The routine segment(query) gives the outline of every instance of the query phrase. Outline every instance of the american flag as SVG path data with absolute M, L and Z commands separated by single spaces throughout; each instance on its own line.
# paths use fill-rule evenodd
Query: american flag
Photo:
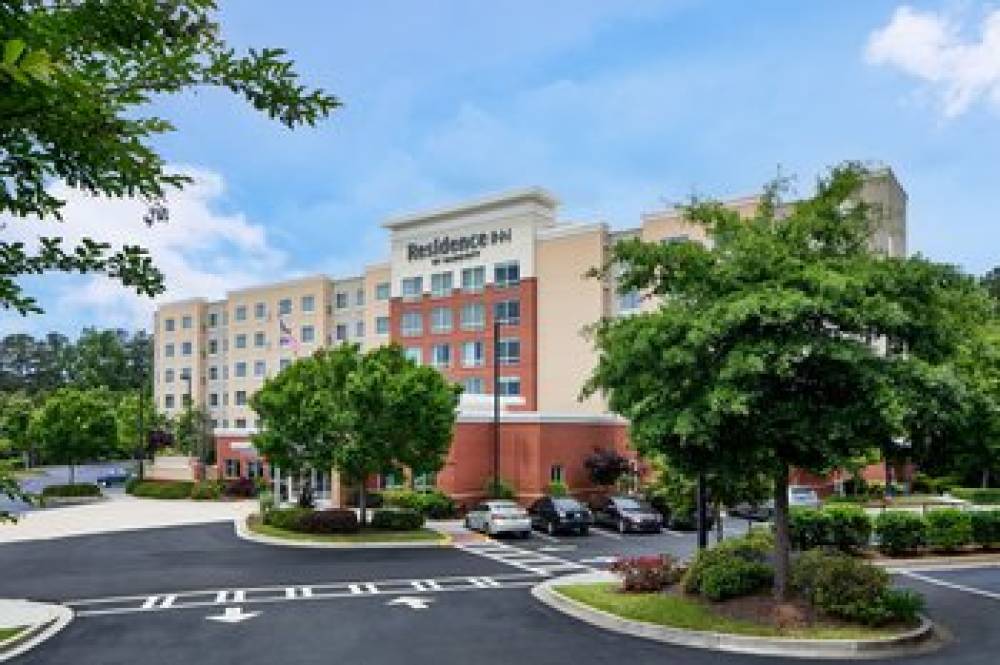
M 292 333 L 291 328 L 285 323 L 283 319 L 279 319 L 279 324 L 280 334 L 279 343 L 281 347 L 290 347 L 297 353 L 299 349 L 299 343 Z

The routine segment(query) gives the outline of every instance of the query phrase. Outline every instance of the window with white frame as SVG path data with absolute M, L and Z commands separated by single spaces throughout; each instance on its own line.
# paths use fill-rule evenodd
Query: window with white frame
M 485 306 L 481 303 L 468 303 L 462 306 L 460 313 L 460 322 L 462 330 L 481 330 L 485 328 Z
M 279 315 L 290 315 L 292 311 L 292 301 L 289 297 L 279 300 L 278 307 Z
M 346 341 L 348 336 L 348 329 L 346 324 L 337 324 L 335 328 L 335 339 L 338 341 Z
M 415 474 L 413 477 L 413 484 L 416 489 L 431 489 L 436 487 L 436 474 L 432 472 L 425 472 L 427 473 Z
M 247 429 L 247 420 L 244 418 L 237 418 L 234 422 L 235 428 L 240 429 Z
M 182 329 L 191 329 L 193 324 L 192 317 L 188 315 L 182 317 Z
M 453 327 L 452 316 L 452 310 L 447 307 L 436 307 L 431 312 L 431 331 L 435 333 L 446 333 L 451 332 Z
M 315 340 L 315 327 L 311 325 L 301 326 L 300 335 L 300 341 L 303 343 L 313 343 Z
M 165 357 L 174 357 L 175 353 L 175 347 L 173 343 L 169 343 L 165 345 L 164 350 Z
M 237 406 L 245 406 L 247 403 L 247 391 L 240 390 L 235 392 L 234 397 L 234 404 Z
M 219 407 L 219 393 L 209 393 L 209 405 L 212 407 Z
M 391 295 L 391 286 L 389 282 L 381 282 L 376 284 L 375 291 L 375 296 L 376 300 L 383 301 L 389 300 Z
M 247 346 L 247 338 L 246 334 L 237 334 L 234 339 L 234 347 L 238 349 L 245 349 Z
M 257 302 L 254 307 L 254 315 L 256 320 L 264 320 L 266 317 L 266 304 L 263 302 Z
M 164 383 L 173 383 L 175 376 L 175 371 L 172 369 L 166 369 L 164 373 Z
M 257 348 L 264 348 L 266 345 L 266 337 L 265 332 L 259 331 L 254 333 L 254 346 Z
M 266 361 L 262 360 L 256 360 L 254 363 L 254 377 L 264 377 L 266 374 Z
M 345 292 L 339 292 L 335 294 L 335 307 L 338 309 L 344 309 L 348 307 L 348 294 Z
M 175 329 L 175 320 L 172 318 L 168 318 L 164 320 L 164 328 L 165 332 L 173 332 Z
M 423 288 L 422 285 L 422 276 L 414 276 L 416 277 L 403 278 L 401 284 L 401 294 L 404 299 L 419 299 L 422 295 Z
M 465 367 L 478 367 L 483 366 L 485 358 L 484 355 L 484 345 L 482 341 L 467 341 L 462 343 L 462 365 Z
M 519 396 L 521 393 L 521 381 L 519 377 L 500 377 L 498 382 L 499 394 L 501 396 Z
M 183 342 L 181 346 L 181 352 L 183 356 L 192 356 L 192 342 Z
M 434 273 L 431 277 L 431 295 L 435 297 L 446 297 L 450 295 L 453 289 L 453 273 L 449 270 L 448 272 Z
M 390 330 L 390 318 L 387 316 L 379 316 L 375 318 L 375 324 L 376 334 L 383 335 L 389 334 Z
M 359 307 L 365 305 L 365 292 L 363 288 L 358 288 L 355 293 L 355 305 Z
M 240 459 L 225 459 L 225 473 L 228 478 L 239 478 L 241 471 Z
M 464 268 L 462 271 L 462 289 L 467 292 L 479 292 L 484 288 L 485 280 L 485 267 L 479 266 L 477 267 Z
M 311 313 L 315 311 L 315 295 L 306 295 L 301 297 L 301 308 L 302 312 L 307 313 Z
M 423 334 L 423 321 L 422 314 L 417 311 L 409 311 L 402 314 L 401 321 L 401 334 L 404 336 L 417 336 Z
M 218 380 L 219 376 L 219 371 L 218 366 L 213 365 L 209 367 L 208 372 L 208 376 L 209 380 Z
M 464 394 L 473 395 L 481 395 L 485 394 L 485 384 L 482 377 L 467 377 L 462 380 L 462 383 Z
M 518 338 L 501 338 L 497 343 L 497 360 L 502 365 L 513 365 L 520 363 L 520 342 Z
M 405 357 L 413 362 L 418 365 L 423 365 L 423 352 L 421 347 L 407 347 L 404 352 Z
M 208 328 L 214 328 L 218 327 L 219 317 L 218 313 L 213 312 L 208 314 Z
M 218 352 L 218 340 L 214 339 L 210 339 L 207 344 L 208 354 L 211 355 L 216 355 Z
M 502 301 L 495 303 L 494 310 L 494 315 L 496 322 L 502 325 L 518 325 L 520 322 L 520 301 L 515 299 Z
M 242 378 L 247 376 L 247 363 L 242 361 L 235 363 L 234 368 L 234 377 L 238 378 Z
M 363 338 L 365 334 L 365 326 L 364 321 L 359 320 L 355 322 L 355 336 L 359 338 Z
M 168 409 L 174 408 L 175 404 L 175 395 L 169 394 L 164 396 L 164 407 Z
M 508 261 L 503 263 L 499 263 L 494 266 L 494 285 L 498 287 L 508 287 L 517 285 L 520 279 L 519 264 L 517 261 Z
M 287 358 L 281 358 L 279 361 L 279 371 L 282 371 L 287 368 L 291 365 L 291 359 Z
M 235 308 L 234 313 L 234 320 L 241 322 L 246 320 L 247 316 L 247 309 L 245 305 L 240 305 Z
M 431 347 L 431 366 L 438 368 L 446 368 L 450 366 L 451 360 L 451 348 L 449 344 L 436 344 Z

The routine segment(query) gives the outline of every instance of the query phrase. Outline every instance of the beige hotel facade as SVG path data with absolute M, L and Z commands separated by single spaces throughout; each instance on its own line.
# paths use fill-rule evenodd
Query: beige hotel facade
M 188 397 L 212 419 L 220 478 L 274 474 L 250 443 L 258 421 L 247 403 L 255 390 L 293 361 L 325 346 L 353 342 L 366 349 L 396 341 L 415 362 L 432 365 L 464 387 L 455 435 L 445 466 L 435 478 L 421 478 L 465 502 L 478 500 L 493 470 L 493 352 L 498 353 L 501 415 L 501 474 L 526 502 L 543 493 L 551 481 L 560 480 L 581 496 L 593 491 L 582 461 L 597 448 L 610 448 L 629 454 L 626 423 L 609 412 L 601 398 L 577 399 L 597 357 L 583 329 L 604 317 L 624 316 L 655 304 L 634 293 L 619 293 L 612 275 L 605 279 L 587 278 L 588 269 L 604 265 L 616 240 L 634 236 L 650 242 L 705 241 L 704 230 L 687 223 L 677 209 L 646 212 L 633 229 L 613 230 L 605 223 L 560 220 L 557 199 L 541 188 L 528 188 L 386 220 L 389 242 L 387 261 L 365 267 L 361 274 L 341 277 L 317 275 L 231 291 L 221 300 L 194 299 L 161 305 L 155 313 L 154 395 L 157 409 L 170 416 L 180 415 Z M 891 170 L 882 168 L 867 180 L 860 196 L 875 205 L 881 220 L 872 237 L 873 249 L 893 256 L 906 254 L 906 195 Z M 323 499 L 337 506 L 348 496 L 332 475 L 319 473 L 311 479 Z M 758 197 L 729 200 L 726 204 L 747 215 L 754 211 Z M 372 482 L 385 486 L 402 481 L 390 472 Z M 282 494 L 294 494 L 294 484 L 277 475 Z M 281 344 L 282 325 L 298 344 Z M 494 340 L 494 322 L 499 322 L 499 339 Z

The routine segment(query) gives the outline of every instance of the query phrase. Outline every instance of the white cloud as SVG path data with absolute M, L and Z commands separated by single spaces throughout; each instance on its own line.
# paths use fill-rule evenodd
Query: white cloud
M 941 99 L 943 111 L 948 118 L 960 115 L 979 99 L 986 98 L 1000 109 L 1000 9 L 987 12 L 983 19 L 979 35 L 972 39 L 964 37 L 957 22 L 944 13 L 924 12 L 905 5 L 898 8 L 886 26 L 871 34 L 866 49 L 866 58 L 872 64 L 893 66 L 925 82 Z
M 5 241 L 22 240 L 31 247 L 39 236 L 61 236 L 68 247 L 86 237 L 108 242 L 115 248 L 125 244 L 140 245 L 148 250 L 155 264 L 165 275 L 166 292 L 154 300 L 144 297 L 103 276 L 50 277 L 30 280 L 26 287 L 46 311 L 39 324 L 72 334 L 85 324 L 104 326 L 149 327 L 156 303 L 193 297 L 221 298 L 227 290 L 281 278 L 288 273 L 287 257 L 270 245 L 264 227 L 250 222 L 242 213 L 218 210 L 226 188 L 222 175 L 208 170 L 184 167 L 178 169 L 195 179 L 192 183 L 168 196 L 169 221 L 148 227 L 142 221 L 147 206 L 141 200 L 94 197 L 62 184 L 53 186 L 53 194 L 66 201 L 63 225 L 50 221 L 3 219 Z

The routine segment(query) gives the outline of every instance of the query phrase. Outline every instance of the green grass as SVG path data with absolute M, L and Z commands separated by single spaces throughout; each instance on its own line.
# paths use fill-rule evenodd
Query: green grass
M 13 638 L 24 630 L 24 627 L 16 627 L 12 628 L 0 628 L 0 642 Z
M 439 541 L 445 542 L 445 538 L 439 533 L 426 528 L 404 531 L 392 531 L 379 529 L 367 528 L 356 534 L 316 534 L 300 533 L 262 524 L 258 520 L 250 519 L 248 524 L 251 531 L 258 534 L 289 540 L 330 543 L 389 543 Z
M 696 600 L 660 593 L 620 593 L 616 583 L 558 585 L 553 590 L 567 597 L 592 607 L 626 619 L 696 631 L 706 631 L 756 636 L 810 639 L 872 639 L 891 636 L 897 632 L 891 629 L 833 624 L 818 624 L 808 627 L 781 630 L 773 626 L 720 616 L 712 612 L 710 605 Z

